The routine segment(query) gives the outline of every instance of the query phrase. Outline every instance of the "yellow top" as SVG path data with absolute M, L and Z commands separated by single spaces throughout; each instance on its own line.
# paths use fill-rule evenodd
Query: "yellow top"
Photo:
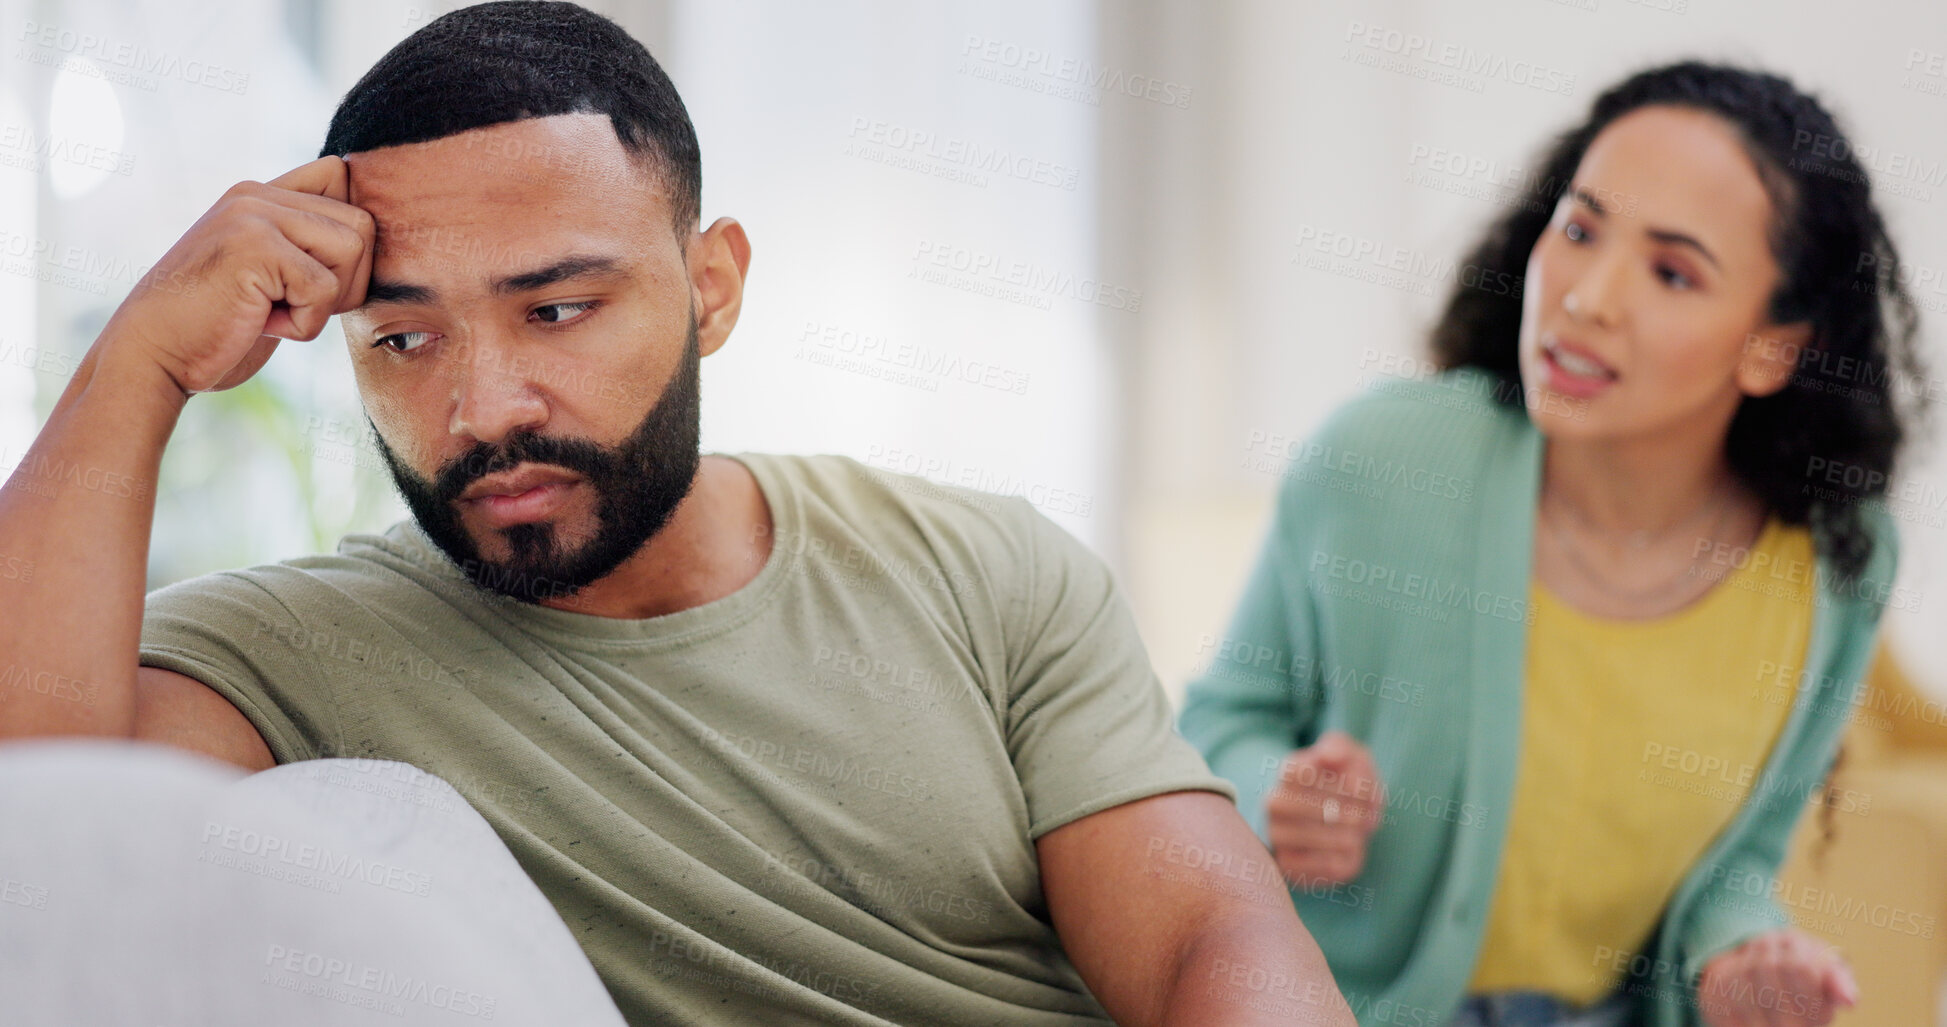
M 1645 943 L 1684 875 L 1731 819 L 1760 774 L 1794 698 L 1814 612 L 1814 549 L 1808 530 L 1772 519 L 1749 550 L 1720 550 L 1700 557 L 1697 572 L 1724 576 L 1699 599 L 1672 614 L 1648 620 L 1609 620 L 1582 614 L 1533 582 L 1519 762 L 1503 859 L 1469 993 L 1521 988 L 1546 991 L 1578 1004 L 1599 1000 L 1619 983 L 1632 955 Z

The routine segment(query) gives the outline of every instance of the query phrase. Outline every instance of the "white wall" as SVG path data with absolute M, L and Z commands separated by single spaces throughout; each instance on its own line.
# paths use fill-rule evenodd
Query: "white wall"
M 1030 48 L 1058 60 L 1090 61 L 1094 42 L 1093 4 L 1008 3 L 943 5 L 867 0 L 809 5 L 701 0 L 674 4 L 667 61 L 699 132 L 705 173 L 704 220 L 732 215 L 748 229 L 754 252 L 743 315 L 729 345 L 705 362 L 705 445 L 713 449 L 843 453 L 887 469 L 1028 498 L 1055 520 L 1090 543 L 1107 545 L 1114 523 L 1108 468 L 1114 443 L 1108 354 L 1097 326 L 1120 313 L 1099 301 L 1140 303 L 1104 283 L 1096 265 L 1096 106 L 989 79 Z

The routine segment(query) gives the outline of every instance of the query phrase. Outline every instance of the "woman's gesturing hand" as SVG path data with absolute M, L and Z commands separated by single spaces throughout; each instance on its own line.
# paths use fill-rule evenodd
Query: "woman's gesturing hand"
M 1837 951 L 1798 929 L 1787 928 L 1760 934 L 1710 959 L 1699 977 L 1698 1000 L 1706 1023 L 1713 1027 L 1820 1027 L 1830 1022 L 1837 1008 L 1855 1005 L 1858 989 L 1849 969 Z
M 1342 884 L 1356 879 L 1362 868 L 1369 838 L 1384 818 L 1385 792 L 1369 749 L 1342 731 L 1327 731 L 1311 746 L 1291 752 L 1281 764 L 1278 784 L 1267 798 L 1268 830 L 1273 856 L 1286 879 L 1301 886 L 1321 882 Z

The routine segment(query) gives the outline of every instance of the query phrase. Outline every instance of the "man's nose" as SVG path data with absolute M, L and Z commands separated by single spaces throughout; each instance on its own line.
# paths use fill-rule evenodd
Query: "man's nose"
M 514 343 L 489 331 L 476 331 L 469 341 L 447 357 L 449 365 L 442 370 L 453 378 L 449 432 L 497 446 L 513 433 L 541 428 L 549 417 L 547 404 L 524 374 L 514 372 L 514 367 L 525 367 L 528 362 L 514 363 Z

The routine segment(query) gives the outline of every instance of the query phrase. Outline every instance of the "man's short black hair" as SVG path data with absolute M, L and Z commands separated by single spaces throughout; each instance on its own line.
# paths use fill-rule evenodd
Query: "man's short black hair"
M 382 147 L 428 141 L 482 127 L 530 118 L 580 112 L 606 114 L 626 152 L 656 164 L 667 187 L 679 237 L 696 225 L 700 216 L 700 152 L 692 124 L 674 85 L 644 46 L 613 21 L 573 3 L 544 0 L 499 0 L 454 10 L 434 20 L 393 47 L 346 93 L 332 118 L 320 156 L 348 154 Z

